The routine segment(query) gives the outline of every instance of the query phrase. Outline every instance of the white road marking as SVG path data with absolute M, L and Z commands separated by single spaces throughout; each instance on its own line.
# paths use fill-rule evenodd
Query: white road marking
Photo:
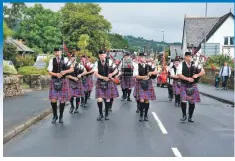
M 168 133 L 163 125 L 158 117 L 155 112 L 152 112 L 153 117 L 154 117 L 157 122 L 158 126 L 159 124 L 160 130 L 161 130 L 163 134 L 168 134 Z
M 176 157 L 182 157 L 182 156 L 178 149 L 174 147 L 171 148 L 173 152 Z

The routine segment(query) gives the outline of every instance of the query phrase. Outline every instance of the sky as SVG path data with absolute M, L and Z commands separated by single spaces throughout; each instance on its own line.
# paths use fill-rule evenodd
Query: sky
M 102 9 L 101 13 L 112 25 L 112 33 L 117 33 L 123 35 L 131 35 L 135 37 L 142 37 L 149 40 L 162 41 L 163 39 L 163 30 L 164 32 L 164 40 L 167 42 L 181 42 L 183 29 L 184 16 L 189 17 L 205 17 L 206 9 L 206 3 L 99 3 Z M 234 3 L 207 3 L 207 17 L 219 17 L 224 15 L 230 11 L 230 8 L 233 14 L 234 12 Z M 40 3 L 46 8 L 48 8 L 54 11 L 58 11 L 62 6 L 63 8 L 64 3 Z M 35 3 L 26 3 L 27 6 L 33 6 Z

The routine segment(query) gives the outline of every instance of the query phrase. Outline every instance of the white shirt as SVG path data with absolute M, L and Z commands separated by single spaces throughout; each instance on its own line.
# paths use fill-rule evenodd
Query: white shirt
M 96 61 L 93 67 L 93 71 L 96 72 L 98 72 L 98 61 Z M 114 68 L 116 67 L 115 63 L 113 63 L 113 62 L 110 58 L 109 61 L 109 67 L 113 66 L 111 67 Z
M 184 61 L 180 63 L 177 69 L 177 75 L 180 74 L 182 74 L 182 69 L 183 63 Z M 202 65 L 198 65 L 196 64 L 195 66 L 199 69 L 200 69 L 204 70 Z M 189 68 L 191 65 L 189 67 L 188 64 L 186 63 Z M 195 65 L 193 65 L 193 66 L 194 66 Z
M 54 71 L 53 70 L 53 59 L 55 58 L 52 58 L 49 62 L 49 64 L 47 70 L 50 72 Z M 69 61 L 67 57 L 64 57 L 64 62 L 65 64 Z M 60 58 L 61 60 L 61 57 Z
M 228 66 L 224 66 L 224 70 L 223 67 L 220 69 L 220 74 L 219 74 L 220 76 L 229 76 L 230 77 L 231 74 L 231 68 L 229 67 L 229 69 L 228 69 Z M 223 69 L 223 73 L 222 73 L 222 69 Z M 229 70 L 229 71 L 228 71 Z

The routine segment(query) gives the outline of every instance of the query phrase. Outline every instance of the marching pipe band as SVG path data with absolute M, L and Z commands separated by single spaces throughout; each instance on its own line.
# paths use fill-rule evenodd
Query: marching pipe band
M 52 124 L 55 124 L 58 119 L 59 119 L 59 123 L 63 123 L 63 116 L 65 104 L 66 101 L 70 101 L 71 106 L 69 112 L 71 113 L 78 113 L 79 106 L 83 107 L 87 107 L 87 102 L 94 86 L 95 88 L 95 97 L 97 100 L 97 104 L 99 111 L 97 121 L 101 121 L 102 119 L 109 120 L 109 114 L 112 110 L 112 106 L 115 98 L 119 97 L 119 93 L 117 87 L 118 79 L 120 80 L 120 84 L 123 93 L 121 99 L 123 102 L 126 98 L 128 102 L 132 100 L 130 98 L 132 88 L 134 88 L 133 95 L 137 104 L 137 108 L 136 113 L 139 113 L 139 122 L 148 121 L 148 112 L 150 105 L 150 101 L 156 100 L 156 96 L 153 84 L 155 79 L 159 73 L 159 70 L 154 61 L 153 58 L 147 57 L 146 52 L 139 53 L 138 56 L 125 52 L 121 61 L 116 60 L 114 56 L 109 54 L 109 51 L 100 50 L 98 54 L 100 59 L 93 64 L 86 55 L 81 56 L 80 62 L 77 62 L 77 58 L 75 52 L 71 54 L 66 50 L 69 59 L 63 56 L 59 47 L 54 49 L 55 58 L 51 59 L 49 63 L 48 70 L 51 77 L 49 95 L 53 112 Z M 168 89 L 170 98 L 170 102 L 175 97 L 175 101 L 174 105 L 177 107 L 181 107 L 183 117 L 179 120 L 184 121 L 187 119 L 186 112 L 187 102 L 189 102 L 188 119 L 189 122 L 194 122 L 192 118 L 196 103 L 200 101 L 200 97 L 198 87 L 197 88 L 198 79 L 205 74 L 203 67 L 206 60 L 203 56 L 189 52 L 185 52 L 184 61 L 181 62 L 178 55 L 171 62 L 168 67 L 164 66 L 162 72 L 168 72 Z M 98 78 L 96 82 L 93 86 L 93 74 Z M 57 114 L 57 100 L 60 104 L 59 109 L 59 117 Z M 105 115 L 103 115 L 103 102 L 105 105 Z M 74 107 L 74 97 L 76 100 L 76 104 Z

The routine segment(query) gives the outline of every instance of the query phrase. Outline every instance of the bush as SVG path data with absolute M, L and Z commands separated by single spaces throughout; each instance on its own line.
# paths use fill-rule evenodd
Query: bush
M 22 55 L 17 55 L 16 57 L 16 61 L 17 61 L 16 65 L 18 68 L 24 66 L 32 66 L 34 63 L 34 57 L 32 55 L 28 55 L 20 56 Z
M 215 56 L 211 56 L 207 61 L 205 65 L 207 67 L 211 67 L 211 65 L 215 66 L 218 70 L 224 63 L 226 61 L 230 67 L 234 68 L 234 64 L 232 58 L 228 56 L 222 55 L 213 55 Z
M 4 43 L 3 48 L 3 59 L 6 60 L 11 60 L 13 63 L 14 64 L 16 65 L 16 56 L 18 55 L 17 52 L 17 48 L 12 44 L 8 43 Z
M 13 65 L 9 65 L 6 61 L 3 61 L 3 73 L 6 74 L 17 74 L 17 71 Z
M 26 66 L 22 67 L 18 69 L 18 73 L 24 75 L 29 75 L 33 74 L 46 75 L 48 74 L 48 71 L 45 69 L 37 69 L 36 67 L 30 66 Z

